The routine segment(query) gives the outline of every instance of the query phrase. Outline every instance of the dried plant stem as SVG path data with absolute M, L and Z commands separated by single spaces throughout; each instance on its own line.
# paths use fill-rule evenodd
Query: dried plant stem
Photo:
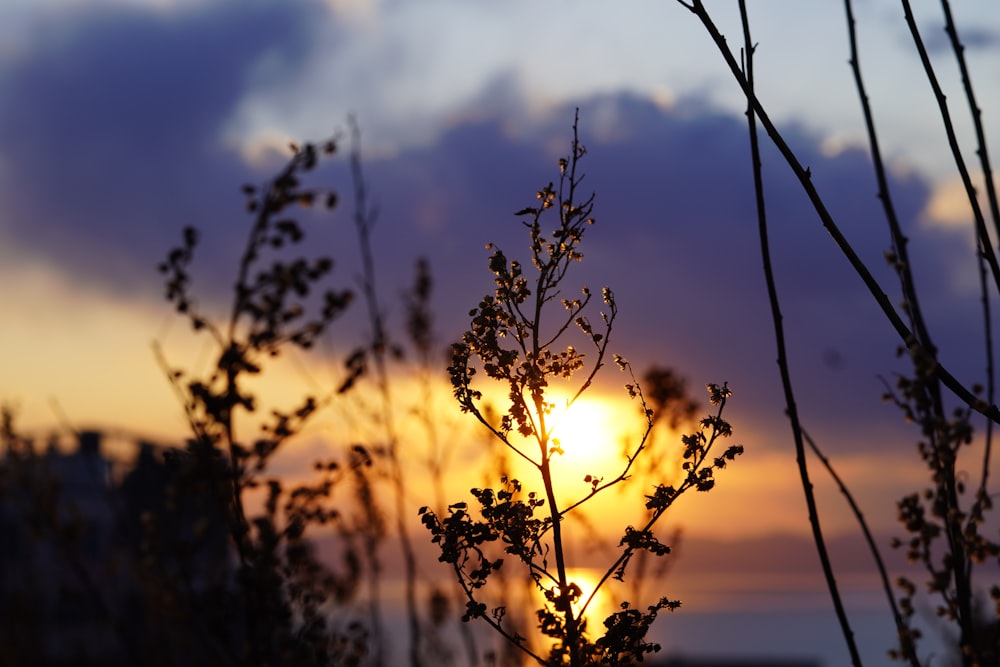
M 821 526 L 805 453 L 803 433 L 800 423 L 789 368 L 785 343 L 784 330 L 775 280 L 771 263 L 761 161 L 757 134 L 756 115 L 753 105 L 748 103 L 747 116 L 752 160 L 756 206 L 762 259 L 774 328 L 778 364 L 786 405 L 786 413 L 789 419 L 795 444 L 796 458 L 814 540 L 835 611 L 854 666 L 861 667 L 862 663 L 850 624 L 846 614 L 833 571 Z M 739 5 L 744 39 L 745 73 L 749 94 L 753 93 L 753 46 L 745 0 L 740 0 Z
M 921 348 L 916 337 L 899 315 L 886 294 L 839 228 L 811 180 L 811 171 L 803 166 L 774 123 L 746 79 L 739 62 L 701 0 L 693 0 L 689 3 L 682 0 L 676 1 L 698 17 L 722 56 L 734 78 L 746 97 L 748 104 L 771 140 L 798 180 L 825 228 L 860 278 L 905 346 L 914 354 L 927 354 L 927 350 Z M 961 383 L 935 357 L 929 357 L 933 360 L 932 371 L 953 394 L 971 408 L 1000 424 L 1000 409 L 995 405 L 987 404 Z
M 369 324 L 372 328 L 371 353 L 375 369 L 375 381 L 379 398 L 379 413 L 386 439 L 385 447 L 394 498 L 394 514 L 404 562 L 405 588 L 404 592 L 409 630 L 409 660 L 412 667 L 421 667 L 421 631 L 416 600 L 416 557 L 407 526 L 406 495 L 405 481 L 399 453 L 399 438 L 394 418 L 393 401 L 387 366 L 389 343 L 383 314 L 376 286 L 376 276 L 371 236 L 378 212 L 368 204 L 367 190 L 361 166 L 359 126 L 352 119 L 351 126 L 352 137 L 351 170 L 355 191 L 355 221 L 362 263 L 362 290 L 368 310 Z
M 905 311 L 909 316 L 910 324 L 921 345 L 936 357 L 936 348 L 927 329 L 913 278 L 908 249 L 909 241 L 902 229 L 888 185 L 888 179 L 876 130 L 871 106 L 862 75 L 857 43 L 856 27 L 851 0 L 845 0 L 845 13 L 850 49 L 850 64 L 865 123 L 867 137 L 878 189 L 877 196 L 882 205 L 884 214 L 889 228 L 894 256 L 892 264 L 900 279 L 902 290 L 907 307 Z
M 960 71 L 964 90 L 976 137 L 976 149 L 983 175 L 984 185 L 994 228 L 1000 243 L 1000 205 L 982 121 L 982 112 L 977 102 L 964 53 L 965 48 L 960 39 L 953 17 L 949 0 L 940 0 L 945 20 L 945 30 L 948 37 Z M 984 323 L 987 385 L 986 390 L 987 401 L 991 403 L 995 400 L 995 363 L 993 347 L 992 322 L 990 311 L 989 293 L 986 287 L 987 274 L 984 258 L 981 253 L 977 259 L 980 263 L 980 286 L 982 297 L 983 319 Z M 993 421 L 987 421 L 979 493 L 976 501 L 977 505 L 981 505 L 986 495 L 990 468 L 993 428 Z M 981 241 L 987 245 L 991 242 L 986 238 Z
M 922 346 L 936 356 L 936 347 L 933 343 L 924 318 L 913 276 L 908 249 L 908 239 L 902 230 L 888 185 L 888 179 L 869 99 L 862 75 L 858 48 L 855 19 L 851 0 L 845 0 L 845 16 L 849 40 L 850 56 L 849 61 L 864 119 L 878 188 L 878 195 L 890 233 L 894 255 L 892 264 L 899 277 L 911 325 Z M 876 563 L 893 616 L 901 643 L 907 635 L 905 622 L 899 612 L 880 553 L 862 515 L 851 494 L 813 440 L 806 435 L 809 445 L 820 459 L 846 498 L 859 523 Z M 920 667 L 915 651 L 904 648 L 903 653 L 914 667 Z
M 909 0 L 902 0 L 905 20 L 938 105 L 944 131 L 972 211 L 981 257 L 988 265 L 998 292 L 1000 292 L 1000 268 L 986 228 L 985 218 L 960 147 L 945 96 L 915 20 Z M 972 606 L 971 563 L 965 549 L 961 522 L 948 519 L 946 523 L 946 538 L 954 569 L 953 581 L 955 585 L 959 627 L 961 635 L 960 644 L 963 649 L 963 664 L 971 664 L 972 656 L 964 650 L 973 646 L 975 632 Z M 962 49 L 946 2 L 944 6 L 948 22 L 948 33 L 959 59 L 968 102 L 975 121 L 982 159 L 986 156 L 985 143 L 978 120 L 979 112 L 961 53 Z M 939 484 L 943 485 L 949 508 L 960 508 L 954 456 L 944 466 L 936 471 L 941 477 Z M 934 418 L 943 420 L 947 415 L 937 399 L 934 406 Z M 988 157 L 983 167 L 989 169 Z
M 982 121 L 982 112 L 976 100 L 971 78 L 964 54 L 965 48 L 961 41 L 954 22 L 949 0 L 940 0 L 945 19 L 945 30 L 953 50 L 961 75 L 963 86 L 975 131 L 977 147 L 977 151 L 984 177 L 984 183 L 994 227 L 1000 237 L 1000 205 L 995 184 L 993 180 L 993 173 L 989 157 L 988 147 Z
M 858 523 L 877 568 L 880 581 L 896 625 L 900 638 L 907 636 L 908 627 L 899 610 L 892 589 L 888 572 L 886 568 L 878 546 L 861 509 L 849 489 L 837 473 L 832 464 L 815 442 L 808 432 L 803 429 L 803 436 L 809 447 L 818 458 L 845 498 Z M 904 653 L 912 667 L 922 667 L 914 650 Z
M 1000 293 L 1000 266 L 988 235 L 983 212 L 978 200 L 973 182 L 958 141 L 945 94 L 939 82 L 914 16 L 909 0 L 901 0 L 905 19 L 939 109 L 942 120 L 942 127 L 945 132 L 951 152 L 973 214 L 976 232 L 981 253 L 989 266 L 996 288 Z M 970 84 L 966 78 L 966 90 L 974 117 L 979 115 Z M 981 146 L 980 155 L 986 155 L 982 148 L 985 142 Z M 963 69 L 963 79 L 968 73 Z

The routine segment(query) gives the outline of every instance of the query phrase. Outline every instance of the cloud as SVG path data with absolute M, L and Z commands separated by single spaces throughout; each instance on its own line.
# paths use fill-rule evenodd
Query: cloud
M 996 49 L 1000 44 L 1000 31 L 983 26 L 964 27 L 958 26 L 959 38 L 966 49 L 972 51 L 988 51 Z M 952 46 L 950 39 L 942 29 L 938 31 L 926 31 L 924 37 L 925 45 L 929 51 L 938 53 L 951 52 Z
M 695 383 L 729 380 L 737 390 L 736 408 L 750 423 L 747 431 L 764 432 L 776 439 L 762 446 L 786 447 L 769 312 L 760 263 L 744 121 L 696 103 L 679 103 L 669 110 L 634 95 L 609 95 L 580 100 L 582 137 L 588 148 L 586 187 L 596 190 L 596 224 L 583 244 L 585 261 L 570 279 L 571 285 L 610 286 L 617 292 L 622 314 L 615 346 L 639 364 L 664 363 L 679 366 Z M 442 331 L 453 332 L 462 327 L 464 312 L 491 288 L 483 242 L 495 242 L 513 255 L 524 243 L 520 227 L 510 212 L 531 203 L 531 193 L 555 177 L 555 146 L 567 151 L 573 110 L 568 104 L 536 124 L 510 132 L 500 118 L 465 121 L 446 130 L 433 146 L 410 150 L 370 165 L 374 188 L 383 194 L 383 231 L 388 255 L 407 249 L 428 254 L 439 271 Z M 877 403 L 883 387 L 877 377 L 902 369 L 891 357 L 899 341 L 773 151 L 766 151 L 766 173 L 772 244 L 794 375 L 803 397 L 804 416 L 840 445 L 860 450 L 901 436 L 891 409 Z M 821 139 L 793 126 L 787 131 L 844 231 L 891 295 L 896 284 L 882 257 L 889 244 L 867 154 L 857 149 L 824 155 Z M 962 255 L 962 244 L 926 234 L 914 225 L 928 198 L 928 185 L 913 173 L 892 178 L 892 187 L 902 219 L 914 233 L 913 248 L 928 301 L 950 305 L 934 312 L 944 323 L 975 300 L 955 293 L 939 280 Z M 947 334 L 948 355 L 964 349 L 955 335 Z
M 925 220 L 927 224 L 951 228 L 962 228 L 970 232 L 970 242 L 974 242 L 974 238 L 971 234 L 972 228 L 973 211 L 963 183 L 958 175 L 947 180 L 937 183 L 934 188 L 925 212 Z M 977 195 L 977 202 L 984 215 L 989 215 L 989 204 L 982 171 L 977 169 L 970 176 Z M 1000 188 L 1000 176 L 993 173 L 994 188 Z
M 770 320 L 759 257 L 744 119 L 682 95 L 666 106 L 640 94 L 595 94 L 510 119 L 520 95 L 517 80 L 500 77 L 436 134 L 422 144 L 369 158 L 366 169 L 381 212 L 376 243 L 388 303 L 409 280 L 414 257 L 428 255 L 437 274 L 439 329 L 446 340 L 458 335 L 468 310 L 491 286 L 484 244 L 493 241 L 513 253 L 525 243 L 514 211 L 533 202 L 534 192 L 556 176 L 555 158 L 567 151 L 574 106 L 581 107 L 581 135 L 588 148 L 585 187 L 596 190 L 596 224 L 584 244 L 585 261 L 570 279 L 576 285 L 612 286 L 623 309 L 615 346 L 642 367 L 654 363 L 676 365 L 697 384 L 730 380 L 739 398 L 732 404 L 750 432 L 758 428 L 770 447 L 786 447 Z M 91 14 L 8 68 L 0 83 L 5 100 L 0 127 L 3 233 L 14 245 L 57 265 L 69 276 L 113 290 L 159 294 L 153 267 L 187 223 L 202 226 L 207 243 L 199 255 L 209 299 L 224 298 L 246 222 L 237 188 L 244 180 L 263 177 L 226 141 L 249 90 L 280 89 L 308 59 L 318 34 L 308 10 L 222 3 L 207 9 L 185 11 L 166 21 L 142 11 Z M 765 165 L 774 257 L 795 375 L 809 422 L 826 424 L 829 436 L 858 449 L 880 440 L 886 410 L 875 401 L 882 388 L 875 375 L 892 373 L 895 336 L 819 222 L 805 197 L 773 150 L 767 148 Z M 866 153 L 860 149 L 823 150 L 823 137 L 791 125 L 786 130 L 846 233 L 891 293 L 893 281 L 881 256 L 888 244 Z M 914 253 L 922 262 L 929 299 L 949 305 L 933 312 L 944 321 L 965 310 L 971 296 L 953 293 L 940 280 L 961 250 L 914 227 Z M 348 209 L 311 228 L 312 246 L 338 258 L 337 281 L 351 281 L 357 272 Z M 896 175 L 892 183 L 902 217 L 912 226 L 928 197 L 928 186 L 916 174 Z M 320 175 L 347 193 L 350 188 L 343 162 Z
M 3 208 L 0 219 L 4 235 L 28 251 L 57 257 L 67 271 L 89 276 L 112 270 L 105 278 L 120 285 L 134 285 L 134 273 L 151 272 L 150 258 L 162 252 L 183 224 L 230 219 L 238 201 L 235 188 L 249 173 L 221 142 L 222 129 L 250 83 L 261 76 L 278 77 L 301 62 L 309 14 L 265 3 L 226 2 L 178 13 L 168 19 L 149 10 L 104 11 L 58 16 L 34 50 L 8 66 L 0 81 L 0 93 L 6 101 L 0 115 Z

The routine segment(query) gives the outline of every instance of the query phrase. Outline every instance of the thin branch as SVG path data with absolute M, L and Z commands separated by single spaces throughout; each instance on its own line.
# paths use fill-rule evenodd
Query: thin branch
M 904 310 L 908 314 L 911 325 L 921 345 L 930 352 L 932 356 L 937 356 L 937 348 L 933 343 L 925 322 L 914 281 L 908 249 L 909 240 L 902 229 L 889 188 L 887 173 L 881 151 L 869 98 L 862 76 L 857 42 L 856 27 L 851 0 L 845 0 L 845 13 L 850 49 L 850 64 L 863 114 L 872 161 L 878 188 L 877 196 L 882 204 L 885 217 L 890 233 L 894 255 L 891 259 L 891 263 L 899 277 L 904 298 L 907 306 Z
M 902 0 L 905 19 L 939 108 L 948 143 L 972 210 L 981 252 L 988 263 L 998 292 L 1000 292 L 1000 267 L 994 250 L 990 242 L 983 212 L 979 203 L 974 186 L 957 138 L 945 95 L 936 74 L 913 14 L 909 0 Z M 970 99 L 974 116 L 978 115 L 978 108 L 974 104 L 974 95 Z M 967 94 L 971 95 L 971 83 L 967 83 Z M 968 74 L 963 68 L 963 77 Z M 981 151 L 981 158 L 986 153 Z
M 654 425 L 650 410 L 647 405 L 639 383 L 634 374 L 631 366 L 627 361 L 621 360 L 631 376 L 633 390 L 640 401 L 644 416 L 646 420 L 646 428 L 638 444 L 632 454 L 628 456 L 621 472 L 613 479 L 593 487 L 590 493 L 580 500 L 563 509 L 560 513 L 560 518 L 567 515 L 573 510 L 604 490 L 629 479 L 631 469 L 636 460 L 645 449 Z
M 409 659 L 411 667 L 421 667 L 420 647 L 422 636 L 416 599 L 417 566 L 415 553 L 407 527 L 405 497 L 405 480 L 399 456 L 399 439 L 393 412 L 393 400 L 388 376 L 387 359 L 389 344 L 384 318 L 376 286 L 376 275 L 371 235 L 377 219 L 377 210 L 368 204 L 367 187 L 363 172 L 360 149 L 360 130 L 355 119 L 350 118 L 352 148 L 350 157 L 351 171 L 355 194 L 355 213 L 354 218 L 362 261 L 362 286 L 372 331 L 371 351 L 375 365 L 375 379 L 380 401 L 380 415 L 387 440 L 387 454 L 394 494 L 396 526 L 404 561 L 405 589 L 404 593 L 409 633 Z
M 1000 423 L 1000 407 L 989 404 L 977 397 L 961 383 L 934 357 L 921 347 L 915 336 L 899 316 L 891 302 L 867 267 L 854 250 L 837 225 L 811 180 L 811 171 L 802 165 L 750 87 L 735 56 L 704 6 L 701 0 L 693 0 L 690 4 L 677 0 L 679 4 L 687 8 L 698 17 L 718 49 L 760 123 L 799 181 L 825 228 L 865 285 L 911 354 L 928 356 L 932 361 L 933 373 L 963 402 L 980 414 Z
M 848 503 L 857 520 L 876 565 L 885 595 L 895 622 L 901 644 L 908 635 L 908 628 L 898 608 L 893 594 L 888 572 L 886 568 L 879 549 L 861 510 L 850 491 L 836 472 L 829 460 L 823 453 L 808 432 L 803 429 L 803 436 L 812 451 L 819 459 Z M 903 655 L 907 657 L 912 667 L 922 667 L 916 655 L 915 647 L 904 647 Z
M 651 530 L 678 498 L 697 485 L 697 471 L 703 468 L 715 444 L 724 434 L 720 431 L 719 426 L 726 403 L 724 396 L 719 403 L 715 416 L 711 419 L 712 431 L 703 450 L 691 463 L 691 467 L 685 479 L 673 494 L 669 501 L 655 508 L 652 515 L 637 532 L 644 533 Z M 597 593 L 612 576 L 628 563 L 638 548 L 631 546 L 627 546 L 611 565 L 607 568 L 594 587 L 582 607 L 580 612 L 582 616 Z
M 982 122 L 982 111 L 978 105 L 964 54 L 965 50 L 956 27 L 948 0 L 942 0 L 941 4 L 945 19 L 945 28 L 959 67 L 966 97 L 976 135 L 977 153 L 983 173 L 986 192 L 993 223 L 1000 243 L 1000 206 L 988 151 L 988 147 Z M 984 322 L 986 351 L 986 363 L 987 401 L 993 403 L 995 395 L 995 368 L 989 295 L 986 289 L 986 273 L 982 258 L 980 254 L 980 282 Z M 982 498 L 986 495 L 990 467 L 992 443 L 993 421 L 987 421 L 981 478 L 978 498 Z M 977 498 L 977 503 L 983 502 Z
M 528 656 L 537 662 L 541 665 L 548 665 L 547 661 L 541 656 L 532 651 L 525 643 L 524 638 L 516 634 L 508 632 L 499 621 L 487 614 L 482 614 L 477 617 L 483 620 L 509 642 L 515 646 Z M 456 573 L 456 577 L 466 596 L 470 603 L 475 604 L 480 604 L 466 581 L 464 573 L 458 563 L 452 565 Z
M 981 258 L 979 264 L 980 285 L 985 343 L 986 369 L 986 400 L 992 404 L 996 394 L 995 357 L 993 343 L 991 307 L 987 285 L 987 272 Z M 983 456 L 982 469 L 976 503 L 977 506 L 982 506 L 987 496 L 987 492 L 990 469 L 994 424 L 993 420 L 987 420 Z
M 984 176 L 984 186 L 986 190 L 992 219 L 1000 239 L 1000 205 L 998 199 L 997 190 L 993 179 L 986 138 L 982 122 L 982 112 L 977 102 L 964 54 L 965 48 L 961 41 L 952 16 L 949 0 L 942 0 L 941 4 L 946 23 L 945 29 L 953 49 L 960 71 L 968 106 L 971 114 L 976 136 L 977 150 Z
M 986 228 L 984 216 L 955 132 L 954 123 L 950 115 L 945 95 L 941 87 L 913 14 L 909 0 L 902 0 L 905 19 L 940 111 L 944 131 L 974 215 L 975 226 L 981 255 L 987 262 L 998 291 L 1000 293 L 1000 268 Z M 949 515 L 945 521 L 948 550 L 951 555 L 958 610 L 957 619 L 961 634 L 960 640 L 963 651 L 971 649 L 975 630 L 972 607 L 971 570 L 967 565 L 972 563 L 965 556 L 965 538 L 959 525 Z M 957 509 L 959 505 L 953 457 L 951 457 L 943 478 L 949 508 Z M 938 421 L 944 418 L 944 411 L 940 403 L 939 392 L 935 392 L 935 417 Z M 965 655 L 963 660 L 968 662 L 970 655 Z M 977 111 L 973 100 L 973 113 Z M 971 92 L 971 83 L 966 91 Z
M 753 106 L 748 100 L 747 117 L 751 151 L 754 186 L 762 260 L 772 316 L 777 350 L 777 359 L 786 405 L 786 412 L 791 425 L 802 488 L 805 496 L 812 533 L 831 598 L 854 667 L 861 667 L 862 663 L 851 626 L 843 604 L 825 543 L 804 449 L 803 433 L 800 423 L 788 363 L 782 318 L 770 254 L 761 162 L 755 113 Z M 744 40 L 745 72 L 748 90 L 752 94 L 754 88 L 753 65 L 753 53 L 755 48 L 751 36 L 745 0 L 740 0 L 739 5 Z

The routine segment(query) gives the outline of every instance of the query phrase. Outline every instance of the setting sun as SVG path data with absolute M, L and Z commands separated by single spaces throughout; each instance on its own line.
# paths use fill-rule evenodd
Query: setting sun
M 592 631 L 599 630 L 602 626 L 604 619 L 615 611 L 615 604 L 606 587 L 597 588 L 596 593 L 594 589 L 598 586 L 599 576 L 596 571 L 585 568 L 572 568 L 567 571 L 568 579 L 581 589 L 580 601 L 576 606 L 577 613 L 581 613 L 581 606 L 588 604 L 582 613 L 589 621 L 588 625 Z
M 623 441 L 635 434 L 637 426 L 641 426 L 630 412 L 630 406 L 626 399 L 605 399 L 585 396 L 566 408 L 566 399 L 559 398 L 554 401 L 557 406 L 553 411 L 553 444 L 557 444 L 563 453 L 554 459 L 554 476 L 559 487 L 568 492 L 578 492 L 590 487 L 585 478 L 589 475 L 596 479 L 609 480 L 621 472 L 624 464 Z
M 618 449 L 616 442 L 622 434 L 615 431 L 616 427 L 610 405 L 600 400 L 582 397 L 570 406 L 566 406 L 565 401 L 556 401 L 558 407 L 553 410 L 552 420 L 553 428 L 553 442 L 561 447 L 567 457 L 580 462 L 607 463 L 610 455 L 617 459 Z

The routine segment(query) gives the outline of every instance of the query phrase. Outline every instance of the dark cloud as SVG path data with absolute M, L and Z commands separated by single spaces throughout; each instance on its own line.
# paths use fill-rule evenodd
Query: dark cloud
M 6 102 L 0 112 L 0 154 L 9 168 L 3 184 L 5 232 L 23 246 L 54 257 L 71 272 L 100 277 L 123 285 L 135 285 L 133 274 L 147 271 L 184 224 L 232 219 L 238 183 L 247 177 L 247 170 L 221 144 L 222 128 L 265 58 L 274 78 L 295 69 L 304 57 L 310 18 L 292 5 L 225 2 L 167 17 L 144 11 L 87 12 L 76 16 L 58 16 L 33 51 L 9 65 L 0 82 L 0 94 Z
M 210 297 L 222 298 L 245 221 L 237 188 L 247 178 L 259 178 L 220 144 L 220 133 L 264 57 L 289 73 L 303 60 L 311 17 L 266 3 L 250 7 L 226 3 L 166 20 L 138 12 L 91 16 L 12 66 L 0 83 L 6 104 L 0 114 L 0 150 L 9 167 L 3 179 L 5 233 L 19 245 L 53 259 L 81 280 L 148 291 L 156 282 L 152 268 L 187 223 L 201 225 L 209 242 L 202 252 Z M 613 346 L 643 368 L 655 363 L 677 366 L 695 385 L 728 379 L 737 391 L 733 419 L 765 447 L 788 447 L 754 211 L 745 121 L 689 99 L 668 111 L 634 95 L 616 94 L 580 100 L 582 138 L 588 149 L 585 186 L 597 191 L 596 219 L 582 248 L 587 259 L 570 278 L 572 285 L 611 286 L 617 293 L 622 316 Z M 407 284 L 417 255 L 430 257 L 438 285 L 438 329 L 446 340 L 460 333 L 466 313 L 491 286 L 484 245 L 494 241 L 515 256 L 526 240 L 513 211 L 533 203 L 535 191 L 557 176 L 554 160 L 568 149 L 574 105 L 513 130 L 480 99 L 475 119 L 455 122 L 430 145 L 366 163 L 380 210 L 376 245 L 383 289 L 398 321 L 395 295 Z M 899 433 L 890 408 L 878 405 L 879 374 L 891 374 L 896 337 L 826 232 L 788 170 L 765 141 L 765 170 L 774 257 L 794 376 L 807 423 L 839 446 L 861 451 Z M 831 157 L 819 151 L 820 139 L 799 127 L 785 129 L 856 249 L 893 294 L 893 282 L 880 257 L 888 244 L 866 152 L 851 149 Z M 975 300 L 949 291 L 949 268 L 969 255 L 959 238 L 914 227 L 929 192 L 926 184 L 913 175 L 892 179 L 900 214 L 913 233 L 920 280 L 938 326 L 945 357 L 973 373 L 960 335 Z M 347 210 L 311 230 L 316 247 L 338 258 L 340 281 L 350 281 L 357 269 Z M 320 174 L 348 192 L 344 164 Z
M 584 244 L 585 261 L 571 277 L 571 287 L 610 285 L 617 293 L 622 312 L 615 347 L 643 368 L 655 362 L 679 367 L 696 387 L 705 382 L 728 380 L 738 390 L 733 413 L 764 447 L 789 447 L 760 256 L 744 121 L 695 104 L 665 111 L 637 97 L 614 95 L 580 101 L 582 138 L 588 147 L 586 186 L 597 191 L 596 223 Z M 862 283 L 820 223 L 809 202 L 773 149 L 766 148 L 765 163 L 772 246 L 794 380 L 799 391 L 803 416 L 817 437 L 839 451 L 862 451 L 913 438 L 893 408 L 878 403 L 883 377 L 906 369 L 892 356 L 899 341 Z M 554 146 L 568 147 L 573 109 L 568 106 L 552 113 L 546 123 L 511 136 L 498 118 L 464 123 L 445 132 L 434 146 L 371 165 L 376 189 L 384 193 L 384 235 L 389 255 L 407 250 L 429 254 L 439 274 L 442 330 L 450 334 L 462 329 L 464 312 L 491 288 L 483 242 L 497 242 L 513 256 L 525 245 L 522 230 L 510 212 L 531 203 L 533 192 L 556 176 Z M 943 231 L 918 228 L 915 222 L 928 197 L 928 185 L 915 175 L 890 179 L 898 211 L 913 237 L 911 246 L 922 290 L 946 360 L 974 374 L 976 365 L 965 358 L 968 331 L 975 321 L 975 297 L 954 293 L 947 277 L 955 264 L 971 257 L 963 239 Z M 812 172 L 832 212 L 861 257 L 867 261 L 894 303 L 901 301 L 882 255 L 889 244 L 868 155 L 859 149 L 824 156 L 818 138 L 794 126 L 786 134 Z M 430 215 L 435 224 L 420 226 L 411 222 Z
M 965 27 L 959 26 L 958 30 L 960 39 L 965 48 L 969 50 L 992 50 L 1000 46 L 1000 31 L 981 26 Z M 924 38 L 927 49 L 932 52 L 949 52 L 953 49 L 949 36 L 942 30 L 928 31 Z

